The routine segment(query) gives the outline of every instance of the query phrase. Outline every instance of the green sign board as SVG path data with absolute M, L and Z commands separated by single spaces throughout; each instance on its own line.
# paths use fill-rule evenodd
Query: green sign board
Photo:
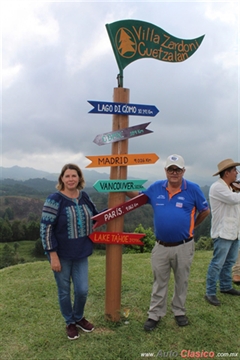
M 121 20 L 110 24 L 106 24 L 107 31 L 110 39 L 120 72 L 122 72 L 125 67 L 134 61 L 139 59 L 148 58 L 169 62 L 181 62 L 188 59 L 199 47 L 205 35 L 192 39 L 181 39 L 171 35 L 162 29 L 150 23 L 142 21 L 128 19 L 130 20 Z
M 117 179 L 119 180 L 99 180 L 92 186 L 99 192 L 118 192 L 133 191 L 137 191 L 144 190 L 143 184 L 148 180 L 121 180 Z

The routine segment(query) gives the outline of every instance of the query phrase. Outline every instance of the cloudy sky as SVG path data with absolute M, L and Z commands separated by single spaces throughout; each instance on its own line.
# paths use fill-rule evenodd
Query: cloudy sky
M 143 59 L 133 62 L 124 69 L 123 87 L 130 89 L 130 103 L 155 105 L 160 111 L 154 118 L 129 116 L 129 127 L 151 121 L 148 127 L 153 133 L 129 140 L 128 153 L 156 153 L 160 158 L 154 165 L 128 166 L 128 176 L 159 179 L 165 177 L 163 168 L 167 156 L 173 153 L 181 154 L 185 159 L 187 171 L 186 178 L 201 182 L 207 180 L 213 181 L 212 175 L 217 169 L 217 163 L 226 158 L 240 161 L 239 89 L 239 1 L 216 2 L 186 1 L 145 1 L 49 2 L 1 1 L 2 42 L 2 167 L 11 167 L 15 165 L 58 173 L 64 164 L 70 162 L 77 163 L 83 170 L 90 162 L 86 156 L 111 154 L 111 145 L 99 146 L 93 142 L 95 136 L 112 130 L 112 115 L 88 114 L 92 107 L 87 100 L 113 102 L 113 92 L 117 84 L 118 68 L 105 25 L 119 20 L 134 19 L 149 22 L 161 28 L 173 36 L 184 39 L 193 39 L 205 34 L 204 41 L 192 57 L 182 63 L 168 63 L 152 59 Z M 93 168 L 100 172 L 109 173 L 109 168 Z

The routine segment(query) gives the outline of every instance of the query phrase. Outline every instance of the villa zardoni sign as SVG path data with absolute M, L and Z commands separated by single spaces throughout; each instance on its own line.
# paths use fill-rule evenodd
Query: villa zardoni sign
M 144 58 L 152 58 L 158 60 L 169 62 L 181 62 L 186 60 L 195 53 L 195 52 L 199 47 L 204 37 L 204 35 L 194 39 L 182 39 L 174 37 L 162 29 L 150 23 L 137 20 L 122 20 L 110 24 L 106 24 L 107 31 L 110 39 L 120 72 L 122 72 L 125 67 L 136 60 Z

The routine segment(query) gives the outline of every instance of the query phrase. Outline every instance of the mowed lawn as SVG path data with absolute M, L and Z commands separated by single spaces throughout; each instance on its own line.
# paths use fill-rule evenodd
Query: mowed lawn
M 146 358 L 203 358 L 218 357 L 232 359 L 240 358 L 240 329 L 239 325 L 240 311 L 240 297 L 221 294 L 217 294 L 222 303 L 220 307 L 211 306 L 204 300 L 206 271 L 212 255 L 212 251 L 196 251 L 191 271 L 186 307 L 190 325 L 182 328 L 177 326 L 170 308 L 171 297 L 173 292 L 173 275 L 169 285 L 169 300 L 168 313 L 161 321 L 157 329 L 150 333 L 143 331 L 143 325 L 146 320 L 153 280 L 149 253 L 141 254 L 124 254 L 122 258 L 122 273 L 121 318 L 118 323 L 105 320 L 105 255 L 94 255 L 89 258 L 89 294 L 84 316 L 96 325 L 93 333 L 80 333 L 80 338 L 74 341 L 69 341 L 66 336 L 64 323 L 59 310 L 56 287 L 53 276 L 47 261 L 41 261 L 17 265 L 0 270 L 0 322 L 1 326 L 0 335 L 0 360 L 7 360 L 64 360 L 68 359 L 93 360 L 136 360 Z M 124 308 L 129 310 L 129 318 L 124 318 Z

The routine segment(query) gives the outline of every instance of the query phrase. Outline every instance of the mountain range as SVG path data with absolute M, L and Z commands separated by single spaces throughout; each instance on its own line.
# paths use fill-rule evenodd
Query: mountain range
M 12 179 L 18 181 L 25 181 L 31 179 L 45 179 L 51 181 L 57 181 L 59 174 L 46 172 L 47 171 L 38 170 L 33 168 L 27 167 L 21 167 L 17 166 L 9 167 L 0 167 L 0 180 L 8 179 Z M 85 177 L 86 186 L 91 187 L 96 181 L 101 180 L 109 180 L 109 173 L 101 173 L 97 171 L 93 170 L 88 170 L 84 169 L 83 171 L 84 179 Z M 212 182 L 211 180 L 203 178 L 199 178 L 197 179 L 192 179 L 190 180 L 197 183 L 201 186 L 210 186 Z M 147 182 L 144 185 L 144 187 L 148 187 L 152 183 L 158 179 L 149 178 Z M 136 179 L 138 178 L 132 177 L 128 177 L 128 179 Z
M 45 171 L 39 170 L 33 169 L 35 168 L 25 167 L 14 166 L 9 168 L 5 167 L 0 167 L 0 180 L 9 179 L 24 181 L 26 180 L 39 178 L 40 179 L 44 179 L 42 178 L 52 181 L 57 181 L 59 174 L 51 173 Z M 97 180 L 102 179 L 109 179 L 109 174 L 105 173 L 100 173 L 94 170 L 86 170 L 82 173 L 84 174 L 85 181 L 88 186 L 92 186 Z

